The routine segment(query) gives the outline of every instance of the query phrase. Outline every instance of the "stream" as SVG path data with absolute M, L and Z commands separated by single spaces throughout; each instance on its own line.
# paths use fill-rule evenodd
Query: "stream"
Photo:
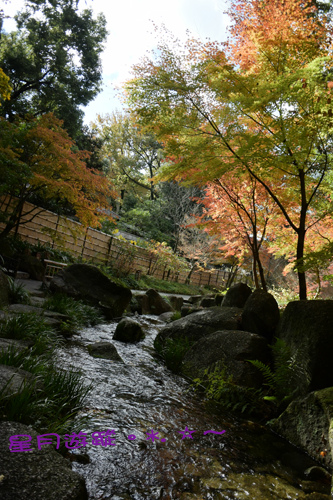
M 85 478 L 89 499 L 135 500 L 172 499 L 224 500 L 315 499 L 329 498 L 330 484 L 326 482 L 308 480 L 304 470 L 318 464 L 261 425 L 235 417 L 227 413 L 215 415 L 204 406 L 201 396 L 197 396 L 187 381 L 171 372 L 154 356 L 153 341 L 163 323 L 153 316 L 141 316 L 137 318 L 145 330 L 146 338 L 137 344 L 128 344 L 111 340 L 117 323 L 104 324 L 82 330 L 64 347 L 58 350 L 59 365 L 68 368 L 73 367 L 80 370 L 86 382 L 93 382 L 93 387 L 79 416 L 87 419 L 81 431 L 88 434 L 87 447 L 72 450 L 71 454 L 78 455 L 71 466 Z M 124 363 L 95 358 L 89 355 L 87 348 L 88 344 L 99 341 L 111 341 L 116 347 Z M 109 433 L 114 440 L 112 446 L 92 445 L 91 433 L 113 431 Z M 87 455 L 89 462 L 84 464 L 82 458 Z

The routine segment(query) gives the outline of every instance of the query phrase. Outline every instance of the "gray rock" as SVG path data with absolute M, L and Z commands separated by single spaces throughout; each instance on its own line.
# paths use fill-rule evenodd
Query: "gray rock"
M 134 320 L 130 318 L 126 317 L 121 320 L 118 324 L 115 331 L 113 339 L 124 342 L 129 343 L 137 342 L 143 339 L 145 335 L 140 324 Z
M 283 436 L 293 444 L 301 448 L 316 460 L 320 461 L 333 472 L 333 386 L 319 391 L 312 392 L 307 395 L 292 402 L 282 414 L 276 419 L 270 422 L 270 425 L 274 431 Z
M 195 341 L 216 331 L 221 330 L 237 330 L 240 326 L 242 309 L 236 308 L 225 308 L 216 307 L 196 312 L 173 322 L 161 329 L 155 340 L 155 346 L 156 342 L 163 345 L 166 339 L 169 338 L 176 339 L 174 338 L 186 337 L 190 341 Z
M 81 299 L 101 308 L 109 320 L 121 316 L 126 309 L 133 295 L 129 289 L 115 283 L 106 276 L 95 266 L 83 264 L 73 264 L 60 271 L 57 276 L 52 279 L 50 283 L 50 290 L 54 292 L 61 292 L 77 299 Z
M 37 447 L 37 433 L 28 426 L 14 422 L 0 422 L 0 478 L 0 495 L 2 500 L 87 500 L 87 493 L 83 478 L 77 473 L 71 470 L 70 462 L 62 457 L 51 445 L 42 446 L 40 451 Z M 16 435 L 31 436 L 31 451 L 15 452 L 9 452 L 9 438 Z
M 204 308 L 207 308 L 216 306 L 216 302 L 215 297 L 203 297 L 200 302 L 200 306 Z
M 259 289 L 257 289 L 250 295 L 245 304 L 242 317 L 242 326 L 243 330 L 261 335 L 265 337 L 270 342 L 272 341 L 280 318 L 280 314 L 278 305 L 274 297 L 269 293 Z
M 0 365 L 0 393 L 2 390 L 4 394 L 15 394 L 21 392 L 24 387 L 28 384 L 33 384 L 35 377 L 30 373 L 26 371 L 19 368 L 5 365 Z
M 202 377 L 204 370 L 212 371 L 216 365 L 225 370 L 226 377 L 231 376 L 233 383 L 243 386 L 259 388 L 262 384 L 262 377 L 259 371 L 250 363 L 246 360 L 252 359 L 253 360 L 257 359 L 265 363 L 270 362 L 270 352 L 265 339 L 259 335 L 248 332 L 236 330 L 237 331 L 217 331 L 200 339 L 187 351 L 183 360 L 183 373 L 192 378 Z
M 88 351 L 93 357 L 106 359 L 114 361 L 118 361 L 123 362 L 122 358 L 120 356 L 117 351 L 116 347 L 112 344 L 108 342 L 104 342 L 100 341 L 102 342 L 97 342 L 89 345 L 88 347 Z
M 167 323 L 169 323 L 171 322 L 173 317 L 175 313 L 170 311 L 171 312 L 162 313 L 164 314 L 159 315 L 158 319 Z
M 172 307 L 175 311 L 180 311 L 184 301 L 183 297 L 179 296 L 170 296 L 169 299 L 169 301 Z
M 21 304 L 11 304 L 7 309 L 10 313 L 23 314 L 30 314 L 28 313 L 40 315 L 51 318 L 56 319 L 59 321 L 65 321 L 69 320 L 69 316 L 53 311 L 42 308 L 37 306 Z
M 201 311 L 203 309 L 202 307 L 193 305 L 189 303 L 185 303 L 181 308 L 181 316 L 184 317 L 189 315 L 190 314 Z
M 26 350 L 32 346 L 34 342 L 30 341 L 19 340 L 0 338 L 0 352 L 3 351 L 7 351 L 13 349 L 17 352 L 21 352 Z
M 142 314 L 146 314 L 159 315 L 165 312 L 173 311 L 172 307 L 155 289 L 149 289 L 142 297 Z
M 243 283 L 237 283 L 229 288 L 224 297 L 222 303 L 222 307 L 236 307 L 243 308 L 248 298 L 252 292 L 251 288 L 247 285 Z
M 193 295 L 188 298 L 188 302 L 193 305 L 199 305 L 199 304 L 203 297 L 202 295 Z
M 288 304 L 283 314 L 277 330 L 277 336 L 284 340 L 289 348 L 301 373 L 305 373 L 303 377 L 295 383 L 294 389 L 298 389 L 299 395 L 305 395 L 307 392 L 333 386 L 332 354 L 333 350 L 333 300 L 313 300 L 311 301 L 293 301 Z

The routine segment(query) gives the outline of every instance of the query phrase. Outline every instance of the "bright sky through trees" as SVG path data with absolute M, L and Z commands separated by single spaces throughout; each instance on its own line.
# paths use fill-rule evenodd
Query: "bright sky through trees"
M 103 91 L 85 109 L 85 122 L 89 123 L 96 118 L 97 114 L 110 113 L 116 109 L 121 109 L 121 104 L 117 97 L 117 91 L 113 89 L 129 78 L 131 66 L 136 63 L 148 51 L 156 47 L 157 43 L 153 23 L 157 25 L 163 24 L 180 39 L 186 39 L 186 30 L 190 30 L 195 37 L 216 39 L 220 41 L 225 39 L 228 19 L 224 12 L 226 8 L 226 0 L 171 0 L 167 2 L 160 0 L 123 0 L 119 2 L 108 2 L 104 0 L 80 0 L 79 6 L 83 9 L 91 7 L 96 15 L 102 11 L 107 19 L 107 28 L 109 32 L 108 41 L 102 56 L 103 70 Z M 13 16 L 25 3 L 21 0 L 11 0 L 2 6 L 5 16 Z M 15 29 L 15 24 L 12 19 L 8 18 L 4 20 L 4 30 L 9 31 Z

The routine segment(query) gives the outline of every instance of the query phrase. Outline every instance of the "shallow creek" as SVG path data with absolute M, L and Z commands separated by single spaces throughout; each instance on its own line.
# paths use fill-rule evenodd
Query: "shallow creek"
M 90 499 L 134 500 L 173 499 L 197 499 L 201 500 L 240 499 L 262 500 L 277 499 L 305 499 L 330 498 L 315 492 L 329 495 L 330 485 L 319 481 L 309 481 L 304 473 L 307 468 L 318 464 L 263 427 L 250 421 L 237 419 L 228 414 L 214 415 L 205 408 L 200 398 L 195 395 L 188 382 L 166 369 L 154 355 L 153 340 L 163 324 L 150 315 L 138 318 L 146 332 L 145 340 L 137 344 L 126 344 L 112 340 L 116 323 L 105 324 L 83 330 L 64 348 L 58 352 L 60 366 L 79 368 L 87 382 L 93 381 L 94 387 L 86 401 L 86 406 L 80 415 L 88 418 L 81 431 L 88 433 L 87 446 L 71 453 L 88 453 L 90 462 L 85 464 L 74 461 L 73 468 L 85 478 Z M 93 358 L 88 354 L 87 345 L 99 341 L 112 341 L 125 363 Z M 115 446 L 92 446 L 90 434 L 108 430 L 115 430 Z M 191 438 L 183 436 L 180 432 L 187 428 L 194 431 Z M 147 439 L 147 432 L 158 432 L 157 440 Z M 203 433 L 208 430 L 219 432 L 226 430 L 224 434 Z M 135 440 L 127 439 L 135 434 Z

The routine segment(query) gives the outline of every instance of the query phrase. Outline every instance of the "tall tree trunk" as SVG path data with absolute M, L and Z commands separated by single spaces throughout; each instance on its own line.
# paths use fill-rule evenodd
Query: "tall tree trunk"
M 299 227 L 297 233 L 298 234 L 296 260 L 297 258 L 296 267 L 298 275 L 299 285 L 299 300 L 307 300 L 307 292 L 306 277 L 304 267 L 304 249 L 306 230 L 306 225 L 307 203 L 306 199 L 305 178 L 304 170 L 300 168 L 299 174 L 301 193 L 301 210 L 300 214 Z
M 304 268 L 304 252 L 305 230 L 305 220 L 300 226 L 298 234 L 296 259 L 297 259 L 296 267 L 298 275 L 299 287 L 299 300 L 307 300 L 307 291 L 306 278 Z M 302 215 L 301 218 L 302 220 Z
M 257 270 L 257 261 L 253 253 L 253 262 L 252 267 L 253 277 L 255 285 L 255 288 L 258 289 L 260 288 L 258 279 Z

